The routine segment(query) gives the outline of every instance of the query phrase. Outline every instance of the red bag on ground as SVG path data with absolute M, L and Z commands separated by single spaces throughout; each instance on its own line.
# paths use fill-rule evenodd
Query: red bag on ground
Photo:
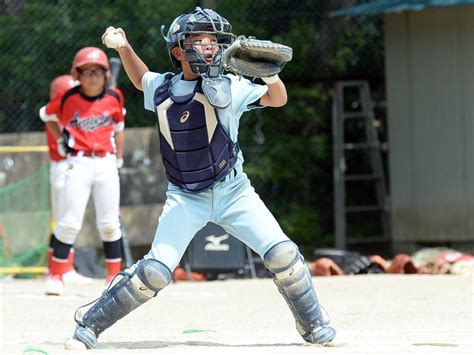
M 186 272 L 184 268 L 179 267 L 178 266 L 173 273 L 173 280 L 176 281 L 190 281 L 190 279 L 187 272 Z M 205 275 L 200 273 L 195 272 L 191 272 L 192 281 L 205 281 L 206 279 Z
M 400 254 L 396 255 L 387 271 L 389 273 L 409 274 L 413 274 L 418 273 L 418 269 L 417 268 L 414 264 L 410 256 L 406 254 Z
M 331 259 L 322 257 L 324 258 L 317 259 L 315 262 L 312 263 L 311 271 L 313 276 L 325 276 L 344 275 L 344 273 L 340 267 L 333 261 Z

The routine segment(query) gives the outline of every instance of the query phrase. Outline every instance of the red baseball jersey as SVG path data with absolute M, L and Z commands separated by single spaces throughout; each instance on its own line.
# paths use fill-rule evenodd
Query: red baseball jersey
M 57 147 L 57 142 L 55 138 L 51 132 L 47 127 L 45 127 L 46 139 L 46 143 L 47 141 L 49 155 L 51 160 L 55 161 L 59 161 L 64 160 L 67 158 L 60 155 L 59 155 Z M 45 121 L 47 120 L 45 115 L 46 109 L 46 105 L 40 108 L 39 115 L 42 120 Z
M 48 128 L 45 129 L 46 135 L 46 139 L 48 146 L 50 159 L 54 161 L 60 161 L 66 159 L 66 158 L 59 155 L 57 147 L 57 142 L 55 138 Z
M 105 89 L 103 93 L 96 97 L 88 97 L 80 93 L 79 86 L 69 90 L 62 96 L 48 103 L 46 107 L 46 117 L 56 116 L 59 124 L 63 126 L 65 131 L 69 134 L 70 138 L 68 142 L 69 147 L 75 150 L 82 151 L 103 151 L 114 154 L 116 150 L 115 146 L 114 132 L 123 130 L 124 124 L 124 100 L 123 95 L 119 89 L 110 87 Z

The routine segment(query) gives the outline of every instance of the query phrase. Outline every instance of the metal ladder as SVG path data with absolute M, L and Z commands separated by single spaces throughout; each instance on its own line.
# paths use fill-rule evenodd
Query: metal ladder
M 339 249 L 346 249 L 349 244 L 359 244 L 390 241 L 388 211 L 388 200 L 385 177 L 381 154 L 382 147 L 377 134 L 369 86 L 367 81 L 343 81 L 336 82 L 333 94 L 332 116 L 334 177 L 335 246 Z M 370 236 L 355 238 L 349 238 L 347 233 L 348 225 L 348 215 L 356 213 L 362 214 L 366 212 L 376 212 L 382 235 Z M 370 183 L 374 190 L 376 202 L 359 201 L 348 206 L 347 183 L 356 184 L 360 182 Z M 347 172 L 348 152 L 365 155 L 370 172 Z M 363 139 L 355 142 L 346 142 L 347 124 L 348 120 L 357 120 L 359 126 L 363 124 Z M 358 96 L 357 100 L 360 104 L 355 105 L 360 111 L 346 111 L 345 92 L 350 89 Z

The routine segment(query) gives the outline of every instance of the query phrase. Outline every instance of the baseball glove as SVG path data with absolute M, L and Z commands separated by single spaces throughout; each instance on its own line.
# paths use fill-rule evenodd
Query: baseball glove
M 256 78 L 269 77 L 280 73 L 286 63 L 292 59 L 292 48 L 284 45 L 265 40 L 261 40 L 251 37 L 239 36 L 225 51 L 223 55 L 223 61 L 224 69 L 238 75 Z

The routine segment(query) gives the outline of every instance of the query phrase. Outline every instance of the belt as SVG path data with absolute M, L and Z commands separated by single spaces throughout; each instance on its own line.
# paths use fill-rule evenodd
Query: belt
M 228 177 L 230 176 L 231 180 L 232 179 L 236 177 L 238 172 L 237 171 L 235 167 L 234 167 L 229 171 L 230 172 L 221 179 L 216 182 L 224 182 L 227 178 Z
M 110 154 L 111 153 L 102 150 L 96 151 L 86 151 L 78 150 L 74 150 L 69 154 L 72 156 L 77 156 L 82 157 L 80 156 L 87 157 L 97 157 L 101 158 L 106 156 Z

